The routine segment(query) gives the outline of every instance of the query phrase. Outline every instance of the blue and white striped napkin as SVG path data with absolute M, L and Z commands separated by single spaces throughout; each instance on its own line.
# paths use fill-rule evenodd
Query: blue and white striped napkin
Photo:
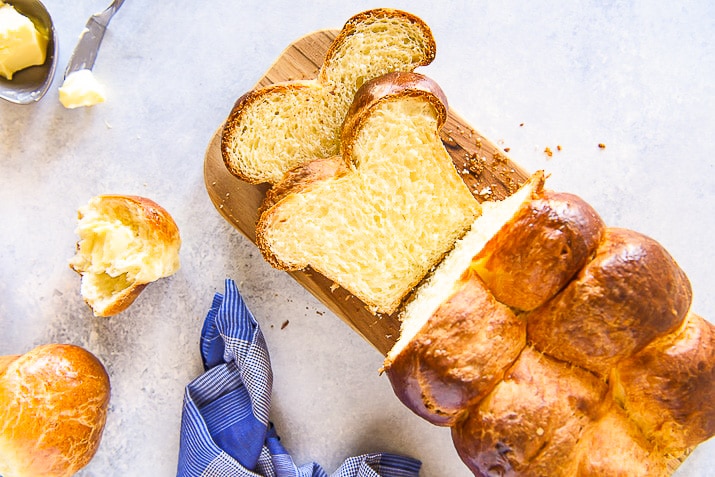
M 228 278 L 225 283 L 225 295 L 216 294 L 203 326 L 201 337 L 201 351 L 205 372 L 186 387 L 181 426 L 179 458 L 177 477 L 209 476 L 226 477 L 258 476 L 269 477 L 328 477 L 327 473 L 316 463 L 305 464 L 298 467 L 281 444 L 269 417 L 273 376 L 267 346 L 258 324 L 241 297 L 235 283 Z M 349 458 L 331 477 L 417 477 L 422 463 L 412 458 L 383 453 L 371 453 Z

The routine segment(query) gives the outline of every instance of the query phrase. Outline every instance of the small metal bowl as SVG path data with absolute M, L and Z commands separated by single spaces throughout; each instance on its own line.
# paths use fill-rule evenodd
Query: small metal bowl
M 57 36 L 51 16 L 43 4 L 38 0 L 4 0 L 6 4 L 12 5 L 18 12 L 30 18 L 37 27 L 47 32 L 48 40 L 45 64 L 33 66 L 14 73 L 12 81 L 0 76 L 0 98 L 18 104 L 28 104 L 39 101 L 45 94 L 52 83 L 54 77 L 58 59 L 58 43 Z

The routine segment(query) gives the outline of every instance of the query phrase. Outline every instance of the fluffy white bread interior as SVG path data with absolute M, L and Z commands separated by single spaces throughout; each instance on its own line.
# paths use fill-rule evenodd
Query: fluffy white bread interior
M 443 303 L 453 294 L 455 286 L 464 272 L 470 268 L 472 260 L 498 231 L 514 217 L 522 205 L 530 200 L 541 182 L 536 175 L 512 195 L 500 201 L 482 202 L 482 213 L 473 223 L 470 229 L 461 239 L 456 242 L 454 248 L 416 290 L 400 314 L 401 326 L 400 337 L 388 353 L 387 360 L 389 362 L 395 359 L 406 345 L 413 339 L 439 307 Z
M 343 286 L 377 312 L 392 313 L 410 289 L 414 287 L 465 232 L 479 211 L 479 205 L 457 173 L 450 157 L 439 138 L 436 114 L 432 105 L 418 97 L 382 102 L 363 125 L 353 146 L 352 158 L 355 162 L 346 174 L 319 182 L 298 194 L 290 194 L 265 214 L 271 224 L 261 231 L 263 243 L 286 269 L 299 269 L 310 266 Z

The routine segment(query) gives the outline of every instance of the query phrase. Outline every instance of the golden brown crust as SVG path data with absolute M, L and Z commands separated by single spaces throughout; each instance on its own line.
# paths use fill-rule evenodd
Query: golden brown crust
M 687 277 L 667 251 L 656 241 L 634 231 L 609 227 L 595 256 L 557 296 L 527 316 L 529 339 L 541 350 L 553 356 L 593 371 L 605 377 L 620 360 L 640 350 L 653 340 L 677 328 L 685 317 L 691 302 L 691 288 Z
M 319 158 L 290 170 L 286 173 L 281 181 L 275 184 L 268 190 L 264 199 L 259 209 L 259 216 L 265 211 L 271 208 L 281 200 L 287 196 L 294 193 L 299 193 L 317 182 L 342 175 L 350 171 L 341 155 L 327 158 Z
M 101 317 L 107 317 L 114 316 L 124 311 L 129 308 L 144 290 L 147 284 L 141 284 L 135 283 L 130 286 L 119 293 L 115 294 L 110 305 L 102 308 L 97 307 L 95 304 L 85 298 L 84 301 L 93 310 L 94 316 Z
M 496 234 L 474 259 L 480 274 L 499 301 L 520 310 L 531 310 L 543 304 L 567 284 L 592 256 L 603 237 L 605 226 L 601 218 L 592 207 L 575 195 L 544 190 L 541 196 L 523 205 L 516 217 Z
M 648 442 L 637 427 L 618 406 L 613 405 L 597 421 L 588 427 L 573 454 L 573 459 L 578 462 L 577 477 L 663 477 L 670 475 L 668 459 L 657 451 L 652 444 Z
M 8 477 L 32 475 L 41 475 L 51 477 L 68 477 L 73 475 L 88 463 L 94 455 L 99 445 L 105 423 L 110 394 L 109 378 L 101 362 L 92 354 L 78 346 L 61 344 L 51 344 L 40 346 L 13 360 L 0 375 L 0 474 Z
M 139 227 L 145 228 L 153 233 L 157 240 L 167 244 L 167 246 L 180 246 L 181 240 L 178 226 L 171 215 L 161 206 L 151 199 L 135 195 L 108 194 L 98 196 L 104 205 L 117 213 L 120 218 L 127 217 L 123 210 L 141 219 L 135 222 L 128 218 L 129 223 L 134 223 Z M 81 213 L 79 217 L 81 220 Z
M 343 122 L 341 143 L 344 156 L 350 157 L 357 134 L 362 128 L 364 123 L 371 115 L 373 110 L 383 101 L 400 100 L 410 97 L 419 97 L 433 106 L 436 113 L 438 131 L 443 126 L 447 118 L 448 104 L 446 96 L 440 87 L 433 79 L 417 73 L 409 72 L 392 72 L 370 80 L 363 84 L 356 94 Z
M 391 361 L 386 361 L 385 369 L 397 396 L 412 411 L 434 424 L 446 426 L 453 425 L 466 410 L 469 404 L 480 399 L 488 393 L 519 354 L 526 342 L 525 325 L 509 308 L 495 300 L 476 273 L 468 270 L 460 281 L 451 297 L 440 306 L 413 340 Z
M 456 450 L 465 463 L 476 476 L 573 476 L 576 464 L 572 456 L 585 428 L 602 414 L 602 400 L 606 393 L 606 385 L 589 373 L 546 356 L 527 346 L 517 360 L 487 397 L 468 411 L 468 415 L 451 430 Z
M 636 355 L 623 361 L 612 373 L 611 380 L 615 398 L 660 450 L 669 454 L 678 455 L 692 448 L 715 434 L 715 326 L 691 312 L 679 330 L 651 343 Z

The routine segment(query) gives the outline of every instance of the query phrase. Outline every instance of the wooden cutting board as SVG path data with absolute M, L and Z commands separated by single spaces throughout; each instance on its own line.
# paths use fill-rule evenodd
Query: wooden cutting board
M 504 151 L 478 133 L 453 111 L 451 111 L 440 135 L 459 172 L 478 200 L 502 199 L 516 190 L 529 175 L 506 156 Z M 267 184 L 257 186 L 248 184 L 231 175 L 224 165 L 220 149 L 220 125 L 206 151 L 204 166 L 205 184 L 210 198 L 217 209 L 228 222 L 255 243 L 255 224 L 258 218 L 258 209 L 268 188 Z M 311 270 L 290 273 L 296 280 L 383 354 L 387 353 L 399 335 L 399 321 L 395 315 L 375 315 L 359 300 L 321 275 Z M 265 86 L 282 81 L 315 78 L 328 48 L 337 34 L 338 30 L 323 30 L 308 35 L 289 45 L 255 87 Z

